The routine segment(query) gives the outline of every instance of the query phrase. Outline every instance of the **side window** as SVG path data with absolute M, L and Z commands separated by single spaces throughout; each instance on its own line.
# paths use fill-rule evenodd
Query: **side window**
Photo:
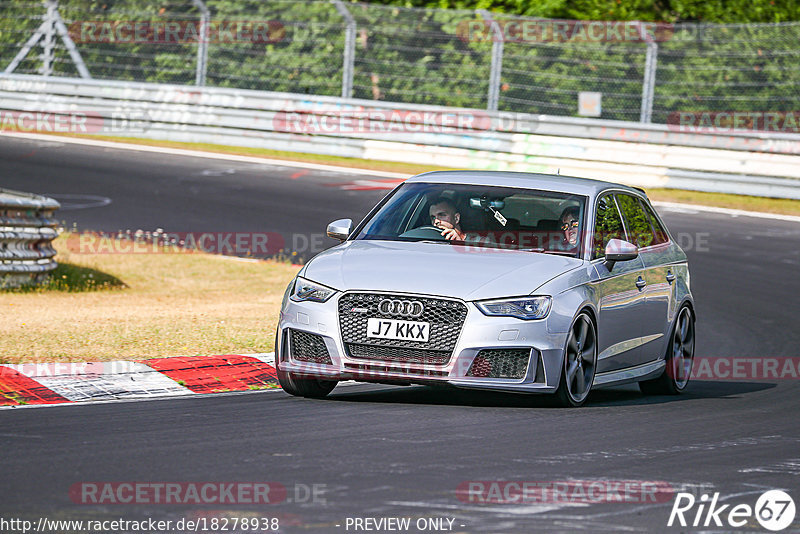
M 643 248 L 654 244 L 654 240 L 653 231 L 648 218 L 639 201 L 636 197 L 624 194 L 617 194 L 617 199 L 625 221 L 628 234 L 628 241 L 635 244 L 640 248 Z
M 596 221 L 594 231 L 594 246 L 592 259 L 604 257 L 605 248 L 609 240 L 614 239 L 623 239 L 625 235 L 621 218 L 615 202 L 613 196 L 609 194 L 600 198 L 597 205 Z
M 659 221 L 650 205 L 646 202 L 641 202 L 647 214 L 654 231 L 654 244 L 660 244 L 668 242 L 669 239 L 666 231 Z

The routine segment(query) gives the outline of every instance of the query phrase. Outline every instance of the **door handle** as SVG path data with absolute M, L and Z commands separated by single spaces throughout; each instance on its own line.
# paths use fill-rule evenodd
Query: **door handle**
M 666 275 L 666 278 L 667 282 L 671 284 L 671 283 L 675 281 L 676 277 L 677 276 L 670 271 L 668 271 Z
M 646 281 L 640 276 L 639 276 L 635 283 L 638 289 L 639 287 L 640 291 L 642 289 L 646 286 Z

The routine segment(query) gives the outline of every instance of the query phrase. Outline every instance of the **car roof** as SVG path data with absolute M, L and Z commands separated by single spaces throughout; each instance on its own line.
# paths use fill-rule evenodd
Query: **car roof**
M 643 190 L 617 183 L 586 178 L 548 174 L 502 171 L 460 170 L 453 171 L 436 171 L 420 174 L 409 178 L 406 182 L 443 183 L 528 188 L 591 196 L 596 196 L 606 189 L 621 189 L 629 191 L 635 194 L 644 194 Z

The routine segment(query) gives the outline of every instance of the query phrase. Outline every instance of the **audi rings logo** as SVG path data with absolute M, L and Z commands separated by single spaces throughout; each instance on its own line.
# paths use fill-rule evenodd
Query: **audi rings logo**
M 394 299 L 384 299 L 379 302 L 378 308 L 379 312 L 386 315 L 401 316 L 416 318 L 420 317 L 424 310 L 424 305 L 419 301 L 413 301 Z

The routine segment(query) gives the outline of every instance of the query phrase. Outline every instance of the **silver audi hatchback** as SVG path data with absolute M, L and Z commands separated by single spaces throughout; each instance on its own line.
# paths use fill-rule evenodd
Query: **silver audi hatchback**
M 581 406 L 595 387 L 635 382 L 647 394 L 678 394 L 686 388 L 691 372 L 694 353 L 695 316 L 686 255 L 672 238 L 643 191 L 615 183 L 553 175 L 482 171 L 431 172 L 412 177 L 393 190 L 355 228 L 349 218 L 330 223 L 327 234 L 343 242 L 311 259 L 290 284 L 283 299 L 275 346 L 277 371 L 282 388 L 291 395 L 324 397 L 342 380 L 395 384 L 447 384 L 461 388 L 548 394 L 561 406 Z

